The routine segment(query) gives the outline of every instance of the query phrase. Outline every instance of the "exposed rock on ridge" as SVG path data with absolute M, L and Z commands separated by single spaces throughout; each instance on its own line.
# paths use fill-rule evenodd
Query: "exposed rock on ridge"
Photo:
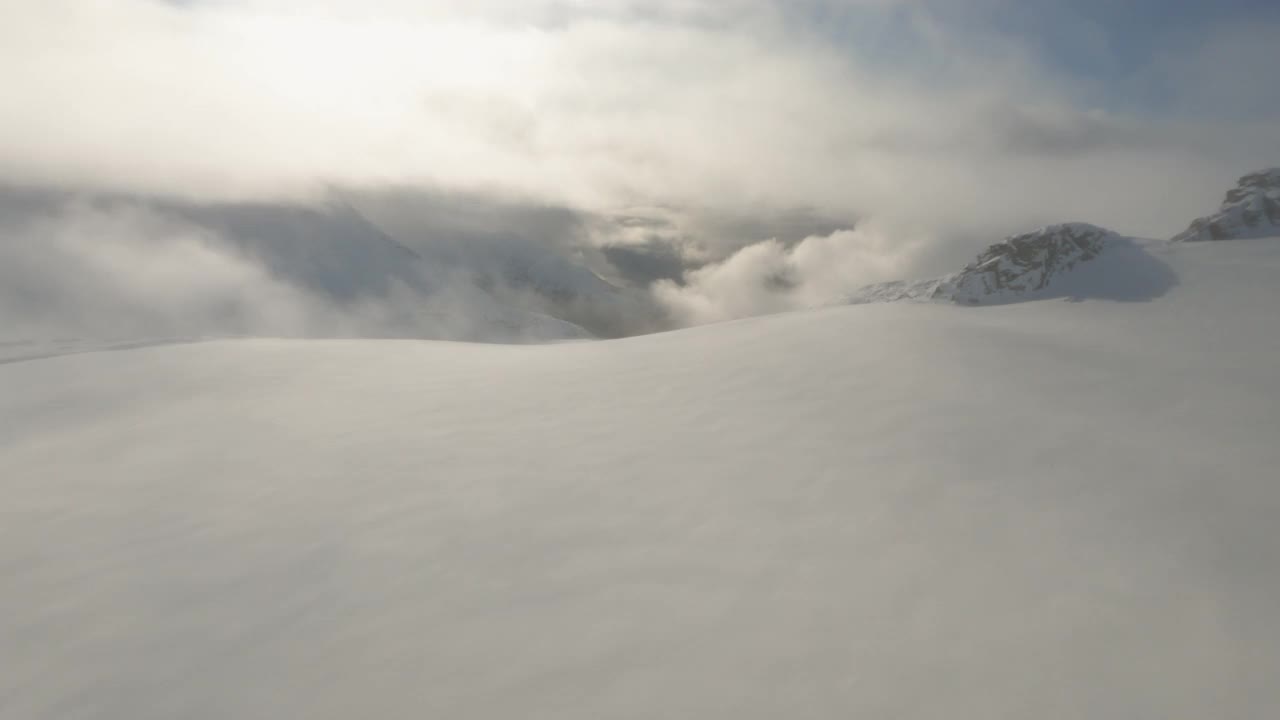
M 1244 175 L 1239 181 L 1236 187 L 1228 191 L 1217 213 L 1194 220 L 1188 229 L 1171 239 L 1175 242 L 1213 241 L 1280 236 L 1280 167 Z
M 893 282 L 865 287 L 850 298 L 850 302 L 857 303 L 900 301 L 940 301 L 971 305 L 1003 303 L 1032 298 L 1047 291 L 1056 282 L 1079 264 L 1094 259 L 1120 238 L 1112 231 L 1084 223 L 1068 223 L 1048 226 L 1032 232 L 1011 237 L 990 247 L 960 272 L 937 279 L 914 282 Z

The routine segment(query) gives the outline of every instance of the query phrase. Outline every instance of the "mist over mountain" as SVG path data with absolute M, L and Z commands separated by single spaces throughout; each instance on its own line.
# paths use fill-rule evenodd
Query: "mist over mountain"
M 590 336 L 586 330 L 536 311 L 497 302 L 455 264 L 428 262 L 345 205 L 201 204 L 135 196 L 71 194 L 31 190 L 0 193 L 0 257 L 0 318 L 5 319 L 4 339 L 12 345 L 80 339 L 86 342 L 193 339 L 215 336 L 358 337 L 408 337 L 492 341 L 541 341 Z

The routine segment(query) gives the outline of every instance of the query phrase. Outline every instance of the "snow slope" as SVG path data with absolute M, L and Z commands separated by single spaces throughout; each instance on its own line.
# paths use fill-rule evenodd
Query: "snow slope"
M 1046 301 L 973 308 L 922 302 L 862 305 L 763 318 L 616 341 L 537 346 L 474 345 L 402 340 L 245 340 L 131 349 L 0 364 L 0 718 L 129 718 L 556 718 L 975 718 L 1265 718 L 1280 706 L 1280 537 L 1275 520 L 1280 511 L 1280 243 L 1242 241 L 1145 247 L 1178 281 L 1145 301 Z

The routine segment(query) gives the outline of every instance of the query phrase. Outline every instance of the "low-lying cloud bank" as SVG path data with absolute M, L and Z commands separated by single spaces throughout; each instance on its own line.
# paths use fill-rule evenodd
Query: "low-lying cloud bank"
M 194 328 L 205 332 L 233 334 L 289 334 L 315 331 L 315 316 L 301 291 L 274 279 L 261 268 L 218 247 L 210 232 L 136 207 L 106 209 L 83 205 L 64 208 L 53 214 L 6 226 L 0 249 L 0 322 L 13 337 L 35 334 L 112 337 L 184 335 Z
M 318 337 L 407 337 L 510 342 L 555 340 L 588 336 L 580 327 L 542 314 L 499 303 L 457 268 L 430 265 L 346 209 L 317 210 L 284 206 L 190 206 L 133 198 L 69 198 L 32 193 L 0 196 L 0 341 L 36 343 L 67 339 L 108 341 L 241 336 Z
M 797 214 L 754 225 L 719 217 L 696 220 L 691 227 L 726 226 L 750 239 L 769 232 L 769 238 L 740 247 L 703 242 L 684 233 L 673 213 L 648 208 L 647 215 L 593 216 L 558 209 L 410 192 L 349 194 L 322 205 L 194 203 L 150 197 L 7 190 L 0 199 L 0 340 L 52 338 L 113 339 L 200 337 L 235 335 L 412 337 L 502 341 L 624 336 L 830 303 L 862 284 L 900 275 L 916 257 L 920 244 L 905 244 L 870 223 L 823 234 L 799 235 L 828 221 Z
M 818 306 L 837 302 L 855 288 L 887 278 L 900 276 L 911 264 L 917 247 L 893 238 L 869 223 L 852 230 L 841 230 L 825 236 L 809 236 L 790 248 L 774 239 L 744 247 L 725 260 L 689 272 L 682 283 L 664 279 L 653 286 L 654 296 L 679 324 L 693 325 Z

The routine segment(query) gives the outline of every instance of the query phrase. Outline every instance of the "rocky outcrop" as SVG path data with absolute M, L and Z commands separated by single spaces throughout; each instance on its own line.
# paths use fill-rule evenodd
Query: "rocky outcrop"
M 1070 223 L 1045 227 L 1033 232 L 1012 237 L 990 247 L 962 271 L 940 283 L 933 297 L 963 304 L 983 304 L 989 302 L 1004 302 L 1048 290 L 1053 283 L 1080 263 L 1092 260 L 1105 250 L 1108 242 L 1118 237 L 1109 230 L 1083 223 Z
M 1107 229 L 1083 223 L 1068 223 L 1045 227 L 1030 233 L 1014 236 L 991 246 L 960 272 L 933 280 L 884 283 L 863 288 L 848 299 L 853 303 L 866 303 L 904 301 L 938 301 L 969 305 L 998 304 L 1033 298 L 1051 293 L 1054 285 L 1080 264 L 1096 258 L 1121 238 Z
M 1187 230 L 1171 239 L 1176 242 L 1215 241 L 1280 236 L 1280 167 L 1246 175 L 1239 180 L 1236 187 L 1228 191 L 1222 204 L 1216 213 L 1194 220 Z

